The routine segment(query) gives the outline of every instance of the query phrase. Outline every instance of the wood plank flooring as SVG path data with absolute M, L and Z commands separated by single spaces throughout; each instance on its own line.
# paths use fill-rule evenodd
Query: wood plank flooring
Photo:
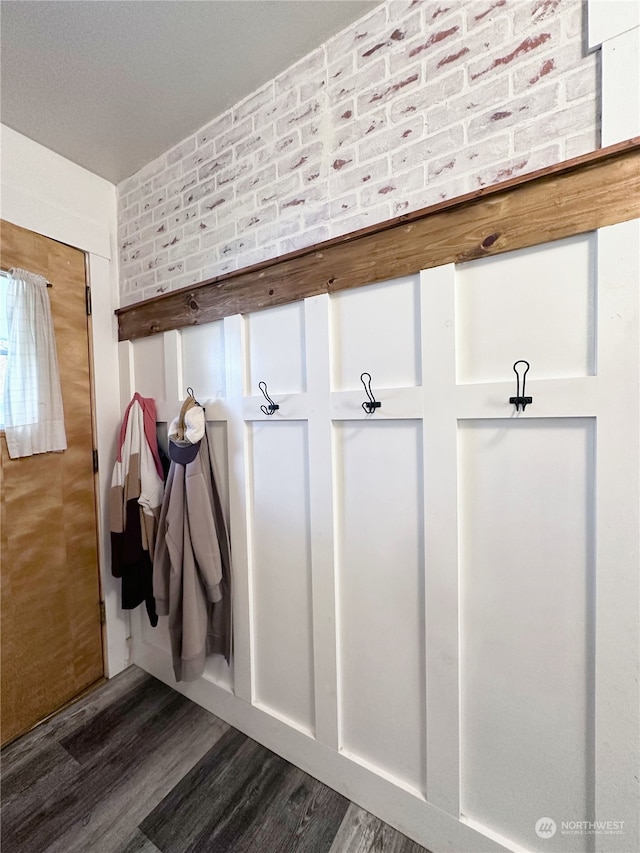
M 2 773 L 1 840 L 3 853 L 429 853 L 423 848 L 324 785 L 137 668 L 132 667 L 5 748 L 1 753 Z

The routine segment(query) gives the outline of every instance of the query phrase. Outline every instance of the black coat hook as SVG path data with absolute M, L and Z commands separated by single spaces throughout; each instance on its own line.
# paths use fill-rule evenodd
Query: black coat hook
M 195 395 L 192 387 L 188 386 L 186 390 L 188 395 L 191 397 L 198 406 L 200 405 L 195 397 Z
M 262 381 L 258 383 L 258 386 L 267 401 L 268 405 L 261 405 L 261 411 L 266 415 L 273 415 L 275 411 L 279 409 L 279 405 L 274 403 L 274 402 L 270 397 L 267 390 L 266 382 Z
M 362 403 L 362 407 L 366 413 L 370 414 L 374 413 L 374 410 L 381 407 L 381 402 L 375 400 L 371 390 L 371 375 L 366 372 L 362 373 L 360 378 L 369 399 Z M 365 377 L 368 377 L 367 381 L 365 381 Z
M 532 403 L 532 397 L 525 396 L 525 387 L 526 375 L 530 367 L 529 363 L 525 360 L 519 360 L 514 363 L 513 367 L 517 380 L 516 397 L 509 397 L 509 402 L 516 405 L 516 411 L 519 411 L 519 406 L 522 405 L 522 411 L 524 411 L 527 405 Z M 517 366 L 520 364 L 526 365 L 526 368 L 522 374 L 522 395 L 520 391 L 520 376 Z

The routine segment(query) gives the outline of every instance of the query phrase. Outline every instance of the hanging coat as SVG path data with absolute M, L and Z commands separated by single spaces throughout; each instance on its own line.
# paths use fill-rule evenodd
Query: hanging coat
M 126 409 L 121 428 L 117 459 L 113 470 L 110 494 L 110 520 L 113 576 L 121 579 L 122 609 L 133 609 L 144 601 L 151 624 L 155 627 L 157 619 L 152 587 L 152 570 L 153 550 L 164 489 L 163 471 L 159 456 L 155 431 L 156 415 L 155 402 L 136 393 Z
M 174 672 L 177 681 L 192 681 L 203 674 L 207 654 L 221 653 L 229 664 L 231 653 L 231 573 L 229 539 L 214 475 L 206 430 L 197 457 L 185 466 L 172 461 L 167 480 L 156 540 L 153 570 L 153 588 L 158 614 L 168 616 Z

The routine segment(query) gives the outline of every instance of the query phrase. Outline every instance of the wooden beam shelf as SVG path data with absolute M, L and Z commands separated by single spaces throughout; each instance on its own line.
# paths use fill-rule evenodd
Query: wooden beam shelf
M 640 217 L 640 136 L 631 140 L 405 215 L 389 221 L 175 291 L 116 310 L 120 340 L 129 340 L 297 301 L 315 295 L 363 286 L 448 263 L 459 263 L 564 238 L 620 222 Z

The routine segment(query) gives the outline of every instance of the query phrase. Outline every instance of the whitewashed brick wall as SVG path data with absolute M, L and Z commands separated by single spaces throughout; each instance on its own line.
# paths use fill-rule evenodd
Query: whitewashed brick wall
M 598 53 L 586 54 L 582 0 L 389 0 L 118 186 L 122 304 L 128 304 L 333 237 L 595 149 L 599 145 Z

